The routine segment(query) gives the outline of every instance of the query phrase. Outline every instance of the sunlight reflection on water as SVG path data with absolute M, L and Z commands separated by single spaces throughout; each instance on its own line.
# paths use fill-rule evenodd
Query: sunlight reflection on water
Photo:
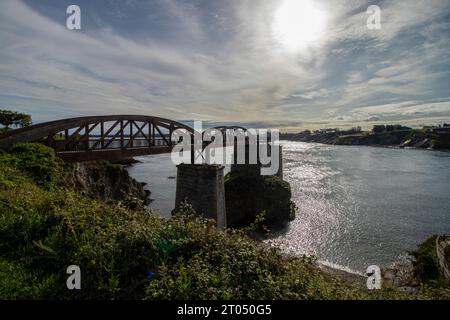
M 289 252 L 316 256 L 328 264 L 335 264 L 361 272 L 370 264 L 387 265 L 406 257 L 406 250 L 414 250 L 417 244 L 433 233 L 450 232 L 450 200 L 445 194 L 450 188 L 450 153 L 359 147 L 329 146 L 296 142 L 283 142 L 284 158 L 284 178 L 291 184 L 293 199 L 298 207 L 297 215 L 286 233 L 267 242 Z M 419 202 L 420 197 L 426 198 L 424 202 Z M 428 190 L 427 194 L 422 193 L 424 188 Z M 433 184 L 426 183 L 433 180 Z

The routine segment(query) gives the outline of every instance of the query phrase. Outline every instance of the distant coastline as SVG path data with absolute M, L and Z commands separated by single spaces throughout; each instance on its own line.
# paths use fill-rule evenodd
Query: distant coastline
M 446 124 L 442 126 L 430 127 L 426 127 L 419 129 L 414 129 L 398 125 L 375 125 L 371 131 L 362 131 L 360 127 L 356 127 L 349 130 L 331 129 L 324 129 L 313 131 L 307 130 L 297 133 L 280 133 L 280 140 L 284 140 L 319 143 L 337 145 L 356 145 L 386 147 L 410 148 L 425 149 L 450 149 L 450 125 Z

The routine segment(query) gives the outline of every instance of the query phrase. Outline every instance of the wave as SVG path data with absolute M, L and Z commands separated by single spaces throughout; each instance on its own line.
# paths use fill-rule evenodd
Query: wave
M 322 265 L 329 268 L 341 271 L 352 274 L 360 276 L 367 277 L 365 274 L 359 271 L 354 270 L 346 266 L 339 265 L 326 260 L 319 259 L 317 262 L 319 265 Z

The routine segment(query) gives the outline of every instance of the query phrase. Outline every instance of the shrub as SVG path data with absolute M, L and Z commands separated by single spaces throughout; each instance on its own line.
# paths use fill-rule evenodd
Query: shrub
M 0 184 L 0 259 L 10 267 L 8 273 L 11 279 L 20 279 L 21 286 L 29 282 L 29 290 L 25 291 L 18 290 L 19 282 L 10 281 L 0 275 L 0 298 L 25 298 L 32 297 L 66 299 L 123 298 L 142 298 L 147 279 L 146 272 L 152 268 L 157 259 L 153 244 L 156 240 L 161 224 L 160 218 L 148 212 L 129 210 L 117 204 L 108 204 L 83 198 L 77 195 L 74 191 L 55 188 L 43 190 L 16 169 L 0 166 L 0 173 L 10 184 Z M 79 265 L 82 269 L 83 289 L 77 292 L 67 290 L 65 283 L 67 277 L 65 270 L 71 264 Z M 33 280 L 23 276 L 29 273 Z M 30 297 L 27 292 L 34 292 Z
M 0 124 L 4 126 L 7 129 L 12 126 L 17 127 L 22 127 L 29 126 L 31 123 L 31 116 L 27 114 L 8 110 L 4 110 L 0 109 Z
M 45 294 L 53 284 L 54 280 L 55 280 L 53 276 L 43 278 L 33 272 L 24 269 L 23 266 L 16 262 L 7 261 L 0 258 L 0 299 L 38 299 L 45 295 Z
M 49 187 L 56 180 L 58 173 L 58 162 L 53 149 L 37 143 L 21 143 L 13 146 L 10 151 L 11 155 L 13 155 L 13 163 L 17 168 L 26 173 L 40 186 Z
M 447 283 L 446 279 L 442 276 L 439 268 L 439 264 L 436 251 L 436 239 L 437 235 L 433 235 L 421 244 L 418 248 L 413 254 L 416 260 L 415 263 L 416 271 L 418 276 L 422 282 L 432 287 L 443 288 L 447 287 Z
M 99 160 L 101 161 L 97 161 L 98 165 L 102 167 L 111 172 L 115 172 L 124 170 L 124 166 L 121 164 L 112 163 L 108 161 L 107 161 Z

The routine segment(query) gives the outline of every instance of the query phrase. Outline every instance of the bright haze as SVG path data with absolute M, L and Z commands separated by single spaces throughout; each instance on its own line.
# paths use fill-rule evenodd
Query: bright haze
M 307 0 L 141 0 L 69 0 L 1 0 L 0 8 L 0 107 L 31 113 L 36 122 L 82 115 L 107 114 L 147 114 L 182 120 L 203 120 L 239 122 L 247 125 L 277 127 L 288 130 L 296 128 L 340 127 L 381 123 L 400 123 L 412 125 L 436 124 L 450 121 L 450 1 L 436 0 L 419 1 Z M 66 29 L 67 7 L 76 3 L 81 9 L 81 30 Z M 371 4 L 381 7 L 381 30 L 370 30 L 367 26 L 367 9 Z

